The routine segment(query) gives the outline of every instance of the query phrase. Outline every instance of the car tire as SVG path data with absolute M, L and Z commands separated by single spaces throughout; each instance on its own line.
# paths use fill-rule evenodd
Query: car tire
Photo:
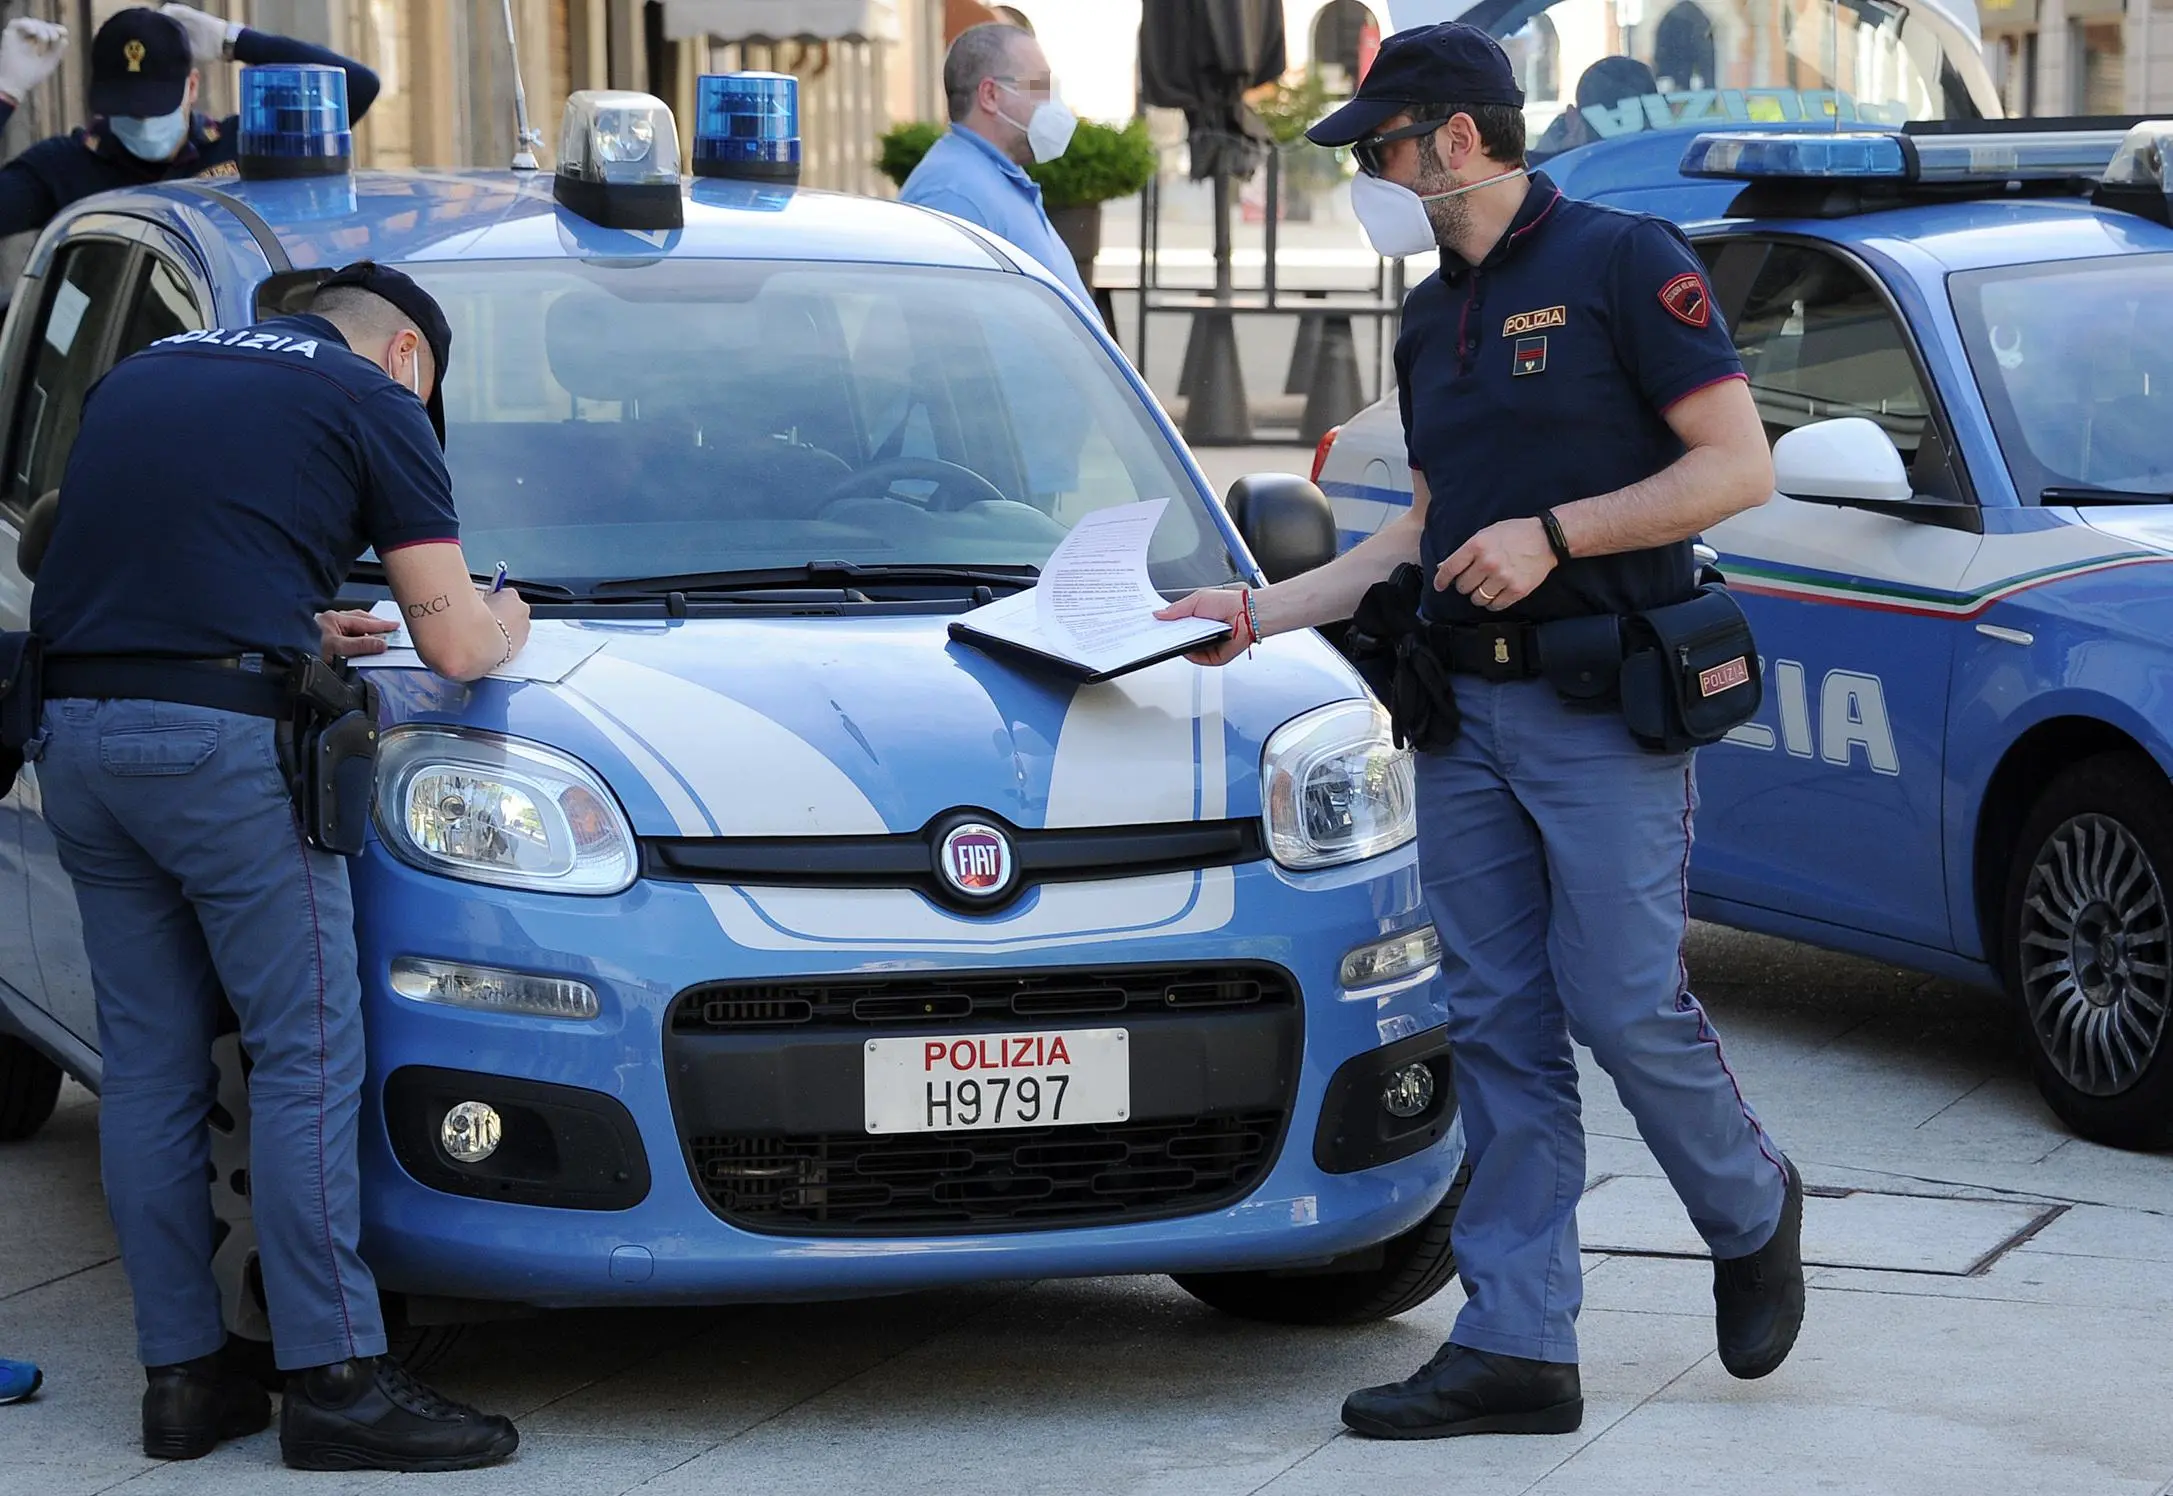
M 2164 771 L 2139 753 L 2098 754 L 2061 771 L 2031 809 L 2017 839 L 2005 886 L 2001 967 L 2023 1030 L 2037 1084 L 2048 1105 L 2065 1124 L 2087 1139 L 2124 1149 L 2157 1150 L 2173 1145 L 2173 883 L 2173 794 Z
M 19 1142 L 31 1139 L 42 1127 L 55 1110 L 63 1074 L 60 1067 L 19 1037 L 0 1034 L 0 1142 Z
M 1398 1236 L 1318 1268 L 1174 1274 L 1176 1284 L 1212 1308 L 1235 1317 L 1283 1325 L 1350 1326 L 1396 1317 L 1428 1301 L 1456 1275 L 1451 1239 L 1452 1227 L 1468 1183 L 1468 1167 L 1460 1169 L 1444 1200 L 1419 1223 Z

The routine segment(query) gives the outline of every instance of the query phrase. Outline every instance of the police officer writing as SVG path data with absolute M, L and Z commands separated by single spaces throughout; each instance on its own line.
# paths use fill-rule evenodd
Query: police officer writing
M 195 112 L 201 65 L 233 60 L 247 64 L 308 63 L 341 67 L 347 74 L 351 119 L 360 121 L 379 91 L 378 78 L 369 68 L 311 44 L 242 27 L 185 5 L 171 4 L 157 10 L 139 5 L 117 12 L 98 29 L 92 42 L 87 126 L 35 143 L 0 169 L 0 236 L 39 229 L 70 204 L 98 192 L 164 180 L 233 173 L 239 119 L 216 120 Z M 0 129 L 4 127 L 22 100 L 59 67 L 68 41 L 65 28 L 33 19 L 19 17 L 0 30 Z
M 1720 617 L 1730 654 L 1703 675 L 1713 699 L 1755 700 L 1755 656 L 1732 600 L 1697 588 L 1690 538 L 1770 495 L 1770 451 L 1728 334 L 1713 313 L 1698 258 L 1663 220 L 1572 201 L 1524 163 L 1522 96 L 1503 50 L 1477 28 L 1452 23 L 1406 31 L 1385 42 L 1354 100 L 1309 132 L 1315 143 L 1355 146 L 1354 204 L 1374 246 L 1387 256 L 1441 249 L 1441 269 L 1410 292 L 1395 357 L 1414 492 L 1411 512 L 1323 568 L 1256 591 L 1200 591 L 1163 611 L 1232 621 L 1235 636 L 1197 659 L 1222 664 L 1262 637 L 1353 616 L 1360 635 L 1396 640 L 1391 702 L 1400 735 L 1416 745 L 1420 873 L 1442 949 L 1452 1066 L 1471 1170 L 1452 1240 L 1467 1299 L 1441 1352 L 1406 1381 L 1353 1393 L 1342 1416 L 1360 1434 L 1401 1438 L 1572 1431 L 1582 1418 L 1575 1322 L 1582 1298 L 1575 1210 L 1587 1176 L 1572 1037 L 1593 1050 L 1713 1254 L 1719 1356 L 1736 1377 L 1766 1376 L 1789 1354 L 1803 1317 L 1799 1177 L 1745 1102 L 1683 969 L 1694 786 L 1692 742 L 1716 736 L 1697 688 L 1668 707 L 1684 721 L 1657 724 L 1654 692 L 1676 689 L 1648 633 L 1701 650 L 1711 630 L 1682 634 L 1680 609 Z
M 375 549 L 422 660 L 442 675 L 470 680 L 513 658 L 528 637 L 528 608 L 513 588 L 481 596 L 463 555 L 441 442 L 450 332 L 439 306 L 405 274 L 364 262 L 328 277 L 306 312 L 247 329 L 171 336 L 118 363 L 88 395 L 31 604 L 31 631 L 45 647 L 43 741 L 34 743 L 47 815 L 88 931 L 103 1062 L 102 1175 L 134 1301 L 141 1358 L 148 1369 L 142 1428 L 147 1455 L 190 1459 L 268 1424 L 267 1396 L 226 1357 L 207 1171 L 220 993 L 232 1001 L 250 1059 L 251 1196 L 277 1364 L 290 1375 L 281 1413 L 282 1456 L 297 1468 L 459 1469 L 504 1459 L 518 1443 L 512 1424 L 439 1398 L 388 1358 L 376 1284 L 358 1253 L 357 1115 L 366 1067 L 348 866 L 324 845 L 345 835 L 358 850 L 376 728 L 361 687 L 317 658 L 378 647 L 353 615 L 321 614 L 366 546 Z M 229 440 L 205 439 L 203 410 L 247 412 L 246 428 Z M 359 751 L 362 771 L 358 783 L 340 770 Z

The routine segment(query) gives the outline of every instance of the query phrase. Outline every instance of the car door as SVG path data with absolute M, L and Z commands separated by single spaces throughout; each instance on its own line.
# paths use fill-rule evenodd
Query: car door
M 1941 825 L 1946 707 L 1964 573 L 1981 543 L 1976 516 L 1921 360 L 1890 296 L 1865 264 L 1829 243 L 1777 237 L 1736 237 L 1702 245 L 1770 441 L 1803 424 L 1841 416 L 1866 416 L 1885 429 L 1903 455 L 1919 498 L 1948 507 L 1903 515 L 1777 497 L 1707 533 L 1751 620 L 1765 665 L 1765 702 L 1757 719 L 1699 757 L 1702 798 L 1692 879 L 1700 895 L 1943 949 L 1951 946 Z
M 208 288 L 182 245 L 147 225 L 82 236 L 65 244 L 53 260 L 34 338 L 19 365 L 22 404 L 17 412 L 7 470 L 6 503 L 22 505 L 58 485 L 80 421 L 83 399 L 89 388 L 117 359 L 171 333 L 207 325 L 200 308 L 209 305 Z M 96 1044 L 95 1007 L 77 904 L 45 821 L 34 765 L 27 765 L 16 792 L 21 881 L 29 945 L 42 987 L 39 1002 L 61 1025 L 87 1043 Z M 8 555 L 0 588 L 23 582 Z

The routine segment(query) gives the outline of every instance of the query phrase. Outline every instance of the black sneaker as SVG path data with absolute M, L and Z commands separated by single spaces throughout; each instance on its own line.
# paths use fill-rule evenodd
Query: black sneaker
M 1450 1343 L 1407 1381 L 1355 1391 L 1344 1404 L 1341 1418 L 1350 1429 L 1367 1437 L 1401 1439 L 1438 1438 L 1482 1433 L 1553 1434 L 1573 1432 L 1580 1426 L 1583 1407 L 1577 1366 L 1488 1353 Z
M 1738 1379 L 1757 1379 L 1772 1373 L 1786 1360 L 1798 1336 L 1807 1303 L 1801 1253 L 1803 1184 L 1794 1163 L 1784 1159 L 1786 1182 L 1783 1211 L 1772 1238 L 1755 1253 L 1715 1261 L 1714 1289 L 1719 1355 L 1726 1370 Z
M 293 1377 L 283 1400 L 280 1435 L 283 1460 L 289 1468 L 313 1470 L 457 1471 L 496 1463 L 514 1454 L 520 1440 L 512 1421 L 450 1401 L 422 1384 L 389 1357 L 361 1358 L 314 1368 Z
M 142 1405 L 143 1450 L 148 1457 L 166 1460 L 193 1460 L 208 1454 L 223 1440 L 245 1437 L 264 1430 L 270 1423 L 270 1399 L 264 1390 L 223 1351 L 191 1361 L 146 1369 L 147 1386 Z

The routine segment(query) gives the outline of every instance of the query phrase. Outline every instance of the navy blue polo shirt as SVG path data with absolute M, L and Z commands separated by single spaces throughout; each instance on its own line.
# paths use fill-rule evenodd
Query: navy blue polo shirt
M 118 362 L 90 391 L 64 473 L 55 530 L 33 591 L 29 624 L 53 655 L 109 654 L 214 657 L 253 652 L 316 652 L 320 641 L 314 615 L 331 602 L 360 553 L 459 538 L 449 475 L 424 405 L 411 391 L 350 349 L 329 320 L 305 315 L 269 320 L 242 330 L 185 331 Z
M 1456 591 L 1433 591 L 1435 568 L 1474 534 L 1489 525 L 1620 489 L 1664 470 L 1685 451 L 1663 417 L 1669 406 L 1708 385 L 1744 374 L 1730 337 L 1712 304 L 1702 264 L 1676 226 L 1655 217 L 1567 199 L 1539 172 L 1509 230 L 1477 267 L 1445 251 L 1441 269 L 1410 292 L 1394 357 L 1409 460 L 1431 491 L 1422 547 L 1429 618 L 1450 623 L 1503 616 L 1533 620 L 1636 611 L 1684 600 L 1695 589 L 1691 543 L 1568 562 L 1513 608 L 1488 611 Z

